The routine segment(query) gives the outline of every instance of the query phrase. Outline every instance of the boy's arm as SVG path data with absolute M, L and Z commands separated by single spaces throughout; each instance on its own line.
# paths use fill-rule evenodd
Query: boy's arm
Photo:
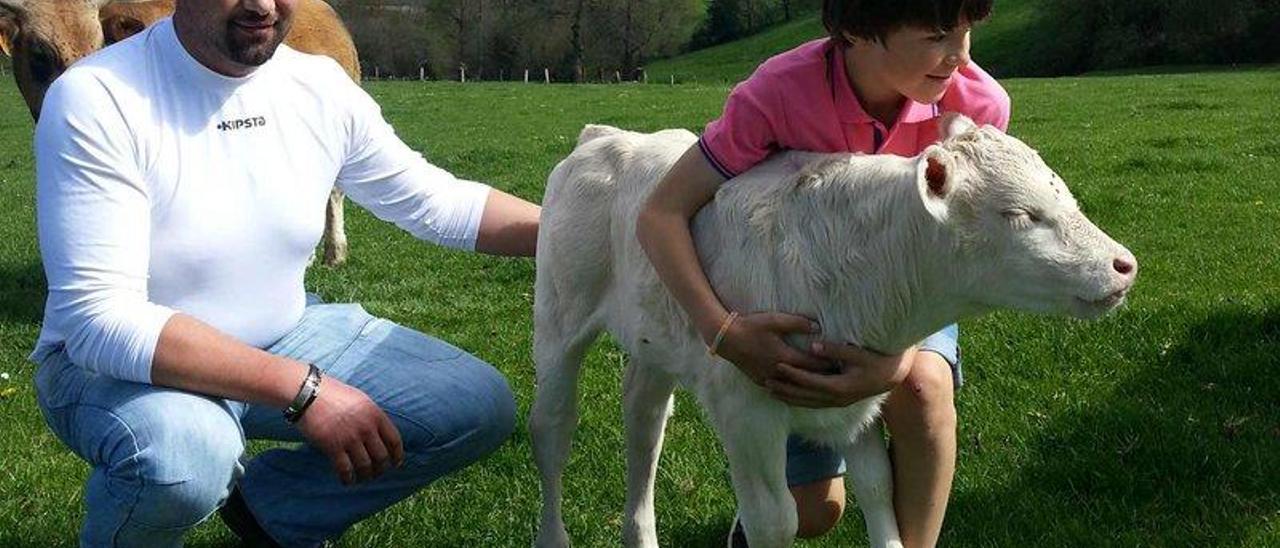
M 708 162 L 696 144 L 685 153 L 661 180 L 642 208 L 637 221 L 637 237 L 660 278 L 685 311 L 704 342 L 710 342 L 728 319 L 730 313 L 715 294 L 696 254 L 689 223 L 700 208 L 712 199 L 723 178 Z M 798 316 L 773 312 L 752 314 L 740 310 L 743 315 L 731 323 L 718 348 L 718 354 L 732 362 L 756 382 L 761 384 L 777 375 L 777 364 L 786 363 L 810 369 L 822 369 L 827 366 L 822 360 L 792 348 L 783 341 L 782 335 L 791 332 L 815 333 L 818 327 L 811 320 Z

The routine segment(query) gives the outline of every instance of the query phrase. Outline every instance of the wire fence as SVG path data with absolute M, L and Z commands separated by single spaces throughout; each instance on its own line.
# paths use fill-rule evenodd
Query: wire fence
M 384 75 L 378 66 L 373 67 L 371 73 L 363 74 L 363 80 L 378 81 L 448 81 L 462 83 L 491 82 L 508 82 L 530 84 L 626 84 L 630 83 L 649 84 L 694 84 L 699 83 L 696 78 L 668 74 L 652 77 L 644 67 L 629 71 L 600 69 L 589 75 L 585 74 L 580 78 L 568 78 L 558 74 L 548 67 L 509 70 L 504 69 L 485 71 L 481 69 L 469 69 L 464 65 L 460 65 L 447 77 L 433 77 L 425 67 L 420 67 L 416 76 L 393 74 Z

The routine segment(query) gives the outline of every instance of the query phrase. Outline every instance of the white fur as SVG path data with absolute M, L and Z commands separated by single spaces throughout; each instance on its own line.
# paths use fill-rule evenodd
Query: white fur
M 847 341 L 885 352 L 899 352 L 951 322 L 1001 307 L 1093 317 L 1118 305 L 1136 272 L 1121 273 L 1117 260 L 1136 265 L 1131 254 L 1084 218 L 1066 187 L 1030 147 L 990 127 L 978 128 L 965 118 L 947 118 L 942 127 L 952 135 L 917 158 L 785 152 L 727 183 L 694 220 L 693 231 L 701 262 L 719 297 L 729 309 L 743 312 L 784 311 L 818 319 L 824 338 Z M 556 167 L 548 180 L 537 252 L 534 353 L 537 366 L 537 392 L 530 419 L 535 458 L 541 474 L 544 504 L 537 546 L 568 546 L 561 510 L 561 480 L 577 418 L 577 380 L 584 351 L 604 328 L 631 354 L 623 385 L 628 467 L 624 541 L 631 546 L 656 546 L 652 482 L 676 383 L 695 393 L 723 442 L 746 535 L 752 547 L 788 546 L 798 524 L 785 479 L 785 438 L 792 433 L 838 448 L 847 458 L 850 479 L 874 546 L 900 546 L 892 504 L 892 476 L 877 420 L 882 394 L 843 408 L 814 410 L 789 406 L 771 397 L 730 364 L 711 356 L 654 271 L 635 238 L 637 212 L 655 182 L 696 139 L 687 130 L 642 134 L 588 125 L 573 153 Z M 930 160 L 946 171 L 940 194 L 931 190 L 925 178 Z

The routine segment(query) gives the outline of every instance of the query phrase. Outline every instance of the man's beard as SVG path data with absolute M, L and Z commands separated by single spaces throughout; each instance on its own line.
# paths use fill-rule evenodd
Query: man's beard
M 245 66 L 260 66 L 270 59 L 282 41 L 285 33 L 279 24 L 273 27 L 273 36 L 268 41 L 255 41 L 236 31 L 229 23 L 225 37 L 225 42 L 229 58 L 236 63 Z

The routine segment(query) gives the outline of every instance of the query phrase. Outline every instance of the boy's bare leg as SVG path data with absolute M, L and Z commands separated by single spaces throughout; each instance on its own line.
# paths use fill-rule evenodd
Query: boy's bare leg
M 840 519 L 845 506 L 846 495 L 843 476 L 838 476 L 809 483 L 791 486 L 790 491 L 796 502 L 798 521 L 797 537 L 808 538 L 820 536 L 834 527 Z
M 934 546 L 939 536 L 955 471 L 957 418 L 954 403 L 954 390 L 950 365 L 936 352 L 922 351 L 917 354 L 907 379 L 891 392 L 882 410 L 883 418 L 890 432 L 894 475 L 894 504 L 902 539 L 906 547 Z

